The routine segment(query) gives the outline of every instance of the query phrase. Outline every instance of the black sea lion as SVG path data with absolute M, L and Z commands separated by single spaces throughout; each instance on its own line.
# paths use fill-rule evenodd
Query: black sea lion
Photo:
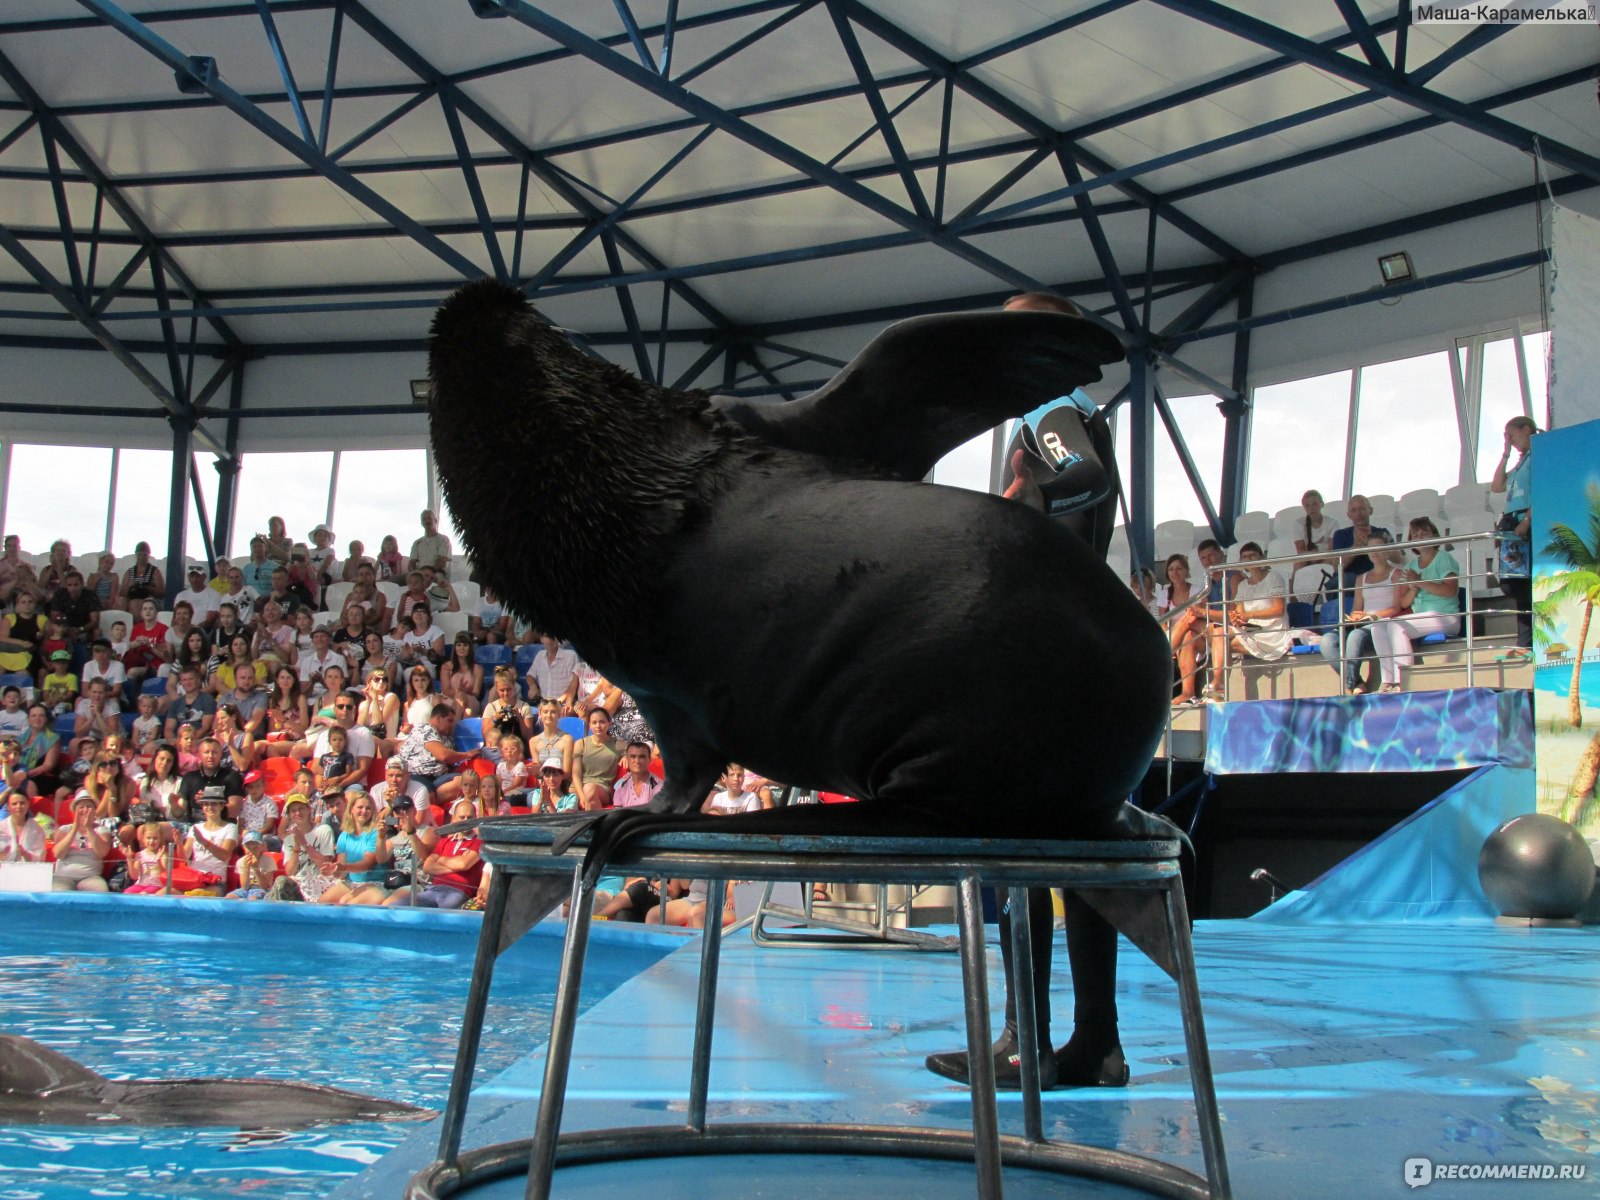
M 445 491 L 480 580 L 535 625 L 571 640 L 585 658 L 633 696 L 658 736 L 668 778 L 653 807 L 678 814 L 672 828 L 704 820 L 697 811 L 726 762 L 735 760 L 777 780 L 859 796 L 861 805 L 795 808 L 718 819 L 717 828 L 1032 837 L 1117 834 L 1120 807 L 1151 761 L 1168 703 L 1171 652 L 1156 623 L 1082 540 L 1042 514 L 992 496 L 916 482 L 945 451 L 1003 419 L 1100 377 L 1099 364 L 1121 355 L 1114 338 L 1086 320 L 1050 313 L 978 313 L 918 318 L 890 327 L 821 392 L 792 404 L 758 405 L 660 388 L 582 354 L 514 289 L 487 280 L 458 289 L 435 315 L 430 349 L 432 446 Z M 974 754 L 995 765 L 996 803 L 974 812 L 965 783 Z M 592 845 L 620 835 L 636 811 L 608 814 Z
M 428 1120 L 436 1113 L 416 1106 L 330 1087 L 282 1080 L 203 1078 L 171 1080 L 110 1080 L 34 1040 L 18 1035 L 0 1035 L 0 1120 L 9 1125 L 101 1126 L 118 1123 L 143 1126 L 298 1129 L 318 1124 Z

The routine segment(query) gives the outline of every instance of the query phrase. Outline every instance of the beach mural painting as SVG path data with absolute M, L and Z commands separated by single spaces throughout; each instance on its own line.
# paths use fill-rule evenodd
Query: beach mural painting
M 1535 711 L 1538 809 L 1573 823 L 1587 839 L 1600 838 L 1600 800 L 1595 789 L 1600 773 L 1600 620 L 1595 620 L 1600 602 L 1600 419 L 1543 433 L 1536 438 L 1532 490 L 1532 535 L 1534 595 Z

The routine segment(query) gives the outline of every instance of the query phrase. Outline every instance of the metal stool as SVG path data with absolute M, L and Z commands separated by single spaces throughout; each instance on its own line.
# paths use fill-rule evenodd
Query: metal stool
M 559 1133 L 589 928 L 591 892 L 570 856 L 552 856 L 549 846 L 556 831 L 533 820 L 485 825 L 484 858 L 495 866 L 437 1159 L 410 1179 L 406 1200 L 441 1200 L 483 1181 L 526 1171 L 529 1200 L 547 1200 L 555 1167 L 627 1159 L 710 1154 L 821 1153 L 963 1160 L 975 1163 L 980 1200 L 1000 1200 L 1002 1165 L 1092 1177 L 1186 1200 L 1228 1200 L 1229 1186 L 1175 841 L 1069 842 L 676 833 L 641 836 L 609 866 L 627 874 L 707 879 L 707 912 L 720 914 L 727 880 L 813 879 L 828 882 L 898 883 L 948 881 L 957 887 L 964 999 L 972 1077 L 972 1130 L 773 1122 L 707 1124 L 706 1107 L 721 927 L 713 918 L 704 931 L 686 1124 Z M 1136 1153 L 1046 1140 L 1042 1133 L 1026 888 L 1065 887 L 1076 891 L 1177 982 L 1206 1176 Z M 507 942 L 519 880 L 554 872 L 573 873 L 571 902 L 534 1137 L 462 1154 L 459 1145 L 495 957 Z M 985 884 L 1010 889 L 1025 1133 L 1020 1137 L 998 1133 L 980 890 Z

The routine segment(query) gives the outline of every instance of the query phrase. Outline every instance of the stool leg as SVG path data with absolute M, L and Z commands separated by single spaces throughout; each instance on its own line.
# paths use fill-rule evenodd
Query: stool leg
M 501 926 L 506 910 L 511 878 L 509 872 L 496 872 L 491 878 L 458 1045 L 457 1058 L 441 1128 L 438 1161 L 453 1164 L 458 1157 L 461 1137 L 497 953 Z
M 1034 966 L 1029 918 L 1030 899 L 1026 887 L 1012 887 L 1008 889 L 1009 911 L 1009 926 L 1005 933 L 1011 938 L 1012 960 L 1012 991 L 1016 1008 L 1020 1055 L 1024 1135 L 1029 1142 L 1043 1141 L 1040 1093 L 1038 1029 L 1034 984 Z
M 1173 877 L 1163 891 L 1168 929 L 1173 951 L 1188 1058 L 1211 1200 L 1228 1200 L 1231 1192 L 1200 997 L 1190 930 L 1180 877 Z
M 1002 1200 L 1000 1151 L 985 956 L 984 932 L 979 879 L 974 873 L 960 877 L 957 902 L 969 1054 L 969 1086 L 973 1111 L 973 1141 L 979 1200 Z
M 721 918 L 725 897 L 726 881 L 719 879 L 708 881 L 706 907 L 707 920 L 703 930 L 701 962 L 688 1108 L 688 1125 L 697 1133 L 704 1132 L 714 1017 L 716 983 L 719 970 L 722 926 Z
M 590 926 L 592 885 L 586 884 L 581 866 L 574 873 L 567 930 L 552 1016 L 552 1028 L 529 1165 L 526 1200 L 548 1200 L 560 1128 L 575 1025 L 580 998 L 582 976 Z

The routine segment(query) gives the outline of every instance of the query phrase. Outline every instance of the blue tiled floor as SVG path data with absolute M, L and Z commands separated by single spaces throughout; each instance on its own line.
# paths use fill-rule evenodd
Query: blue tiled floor
M 1517 931 L 1482 922 L 1287 927 L 1245 921 L 1198 925 L 1194 937 L 1235 1195 L 1310 1200 L 1392 1196 L 1594 1196 L 1600 1190 L 1600 930 Z M 969 1112 L 965 1091 L 924 1072 L 923 1055 L 961 1044 L 959 972 L 955 956 L 895 951 L 759 949 L 738 936 L 724 946 L 710 1117 L 965 1126 Z M 566 1109 L 567 1130 L 681 1120 L 699 953 L 691 944 L 624 986 L 580 1021 Z M 1123 945 L 1119 1004 L 1134 1083 L 1127 1090 L 1049 1093 L 1044 1100 L 1051 1136 L 1138 1151 L 1202 1172 L 1174 987 L 1154 966 Z M 973 1195 L 973 1170 L 964 1164 L 757 1157 L 666 1161 L 569 1169 L 557 1177 L 558 1196 L 674 1198 L 861 1196 L 870 1188 L 923 1200 Z M 543 1053 L 532 1053 L 478 1092 L 469 1117 L 468 1146 L 528 1137 Z M 1524 1163 L 1592 1167 L 1579 1182 L 1437 1181 L 1421 1192 L 1402 1185 L 1402 1163 L 1415 1157 L 1462 1164 Z M 426 1130 L 337 1194 L 343 1200 L 396 1196 L 409 1173 L 432 1156 L 433 1138 Z M 1121 1189 L 1008 1171 L 1008 1197 L 1130 1195 Z M 475 1198 L 522 1196 L 520 1179 L 469 1192 Z M 1016 1100 L 1001 1098 L 1002 1128 L 1021 1131 Z M 1063 972 L 1055 1011 L 1071 1012 Z

